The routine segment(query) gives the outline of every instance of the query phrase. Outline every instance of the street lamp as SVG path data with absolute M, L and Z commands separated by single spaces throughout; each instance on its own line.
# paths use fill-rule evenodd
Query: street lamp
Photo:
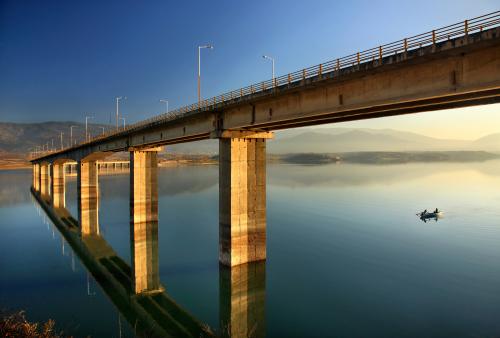
M 61 132 L 60 131 L 60 135 L 61 147 L 61 151 L 63 148 L 63 134 L 65 133 Z
M 201 49 L 208 49 L 212 50 L 214 47 L 210 44 L 206 44 L 208 45 L 198 46 L 198 99 L 199 105 L 200 107 L 201 101 L 201 55 Z
M 127 99 L 127 97 L 120 97 L 122 96 L 114 98 L 116 99 L 116 127 L 117 131 L 119 127 L 119 101 L 122 99 Z
M 102 129 L 102 135 L 104 135 L 105 129 L 105 127 L 104 127 L 100 126 L 102 127 L 98 127 Z
M 123 120 L 123 130 L 125 130 L 126 122 L 126 118 L 122 117 L 121 117 L 118 119 Z
M 92 119 L 95 117 L 91 116 L 86 116 L 85 121 L 85 140 L 88 141 L 88 119 Z
M 70 147 L 74 146 L 73 145 L 73 128 L 78 126 L 73 126 L 75 125 L 71 126 L 70 127 Z
M 266 55 L 261 56 L 265 59 L 270 60 L 272 63 L 272 77 L 274 83 L 275 75 L 275 62 L 274 58 L 271 57 Z
M 168 114 L 169 109 L 168 108 L 168 100 L 160 99 L 159 102 L 167 104 L 166 105 L 166 110 L 165 114 Z

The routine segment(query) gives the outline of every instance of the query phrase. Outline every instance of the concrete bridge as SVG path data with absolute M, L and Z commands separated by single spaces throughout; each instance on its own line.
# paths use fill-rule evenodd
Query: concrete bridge
M 139 293 L 158 289 L 157 247 L 150 251 L 145 244 L 157 238 L 158 216 L 157 168 L 157 152 L 166 145 L 212 138 L 219 138 L 219 259 L 222 264 L 233 267 L 242 264 L 266 259 L 266 142 L 273 137 L 273 130 L 305 126 L 381 117 L 500 102 L 500 11 L 354 54 L 221 95 L 130 126 L 126 129 L 101 136 L 79 145 L 33 159 L 33 185 L 35 192 L 55 208 L 64 207 L 64 163 L 77 161 L 79 213 L 78 224 L 82 237 L 99 234 L 99 216 L 98 162 L 115 152 L 130 151 L 130 217 L 132 252 L 132 279 L 135 292 Z

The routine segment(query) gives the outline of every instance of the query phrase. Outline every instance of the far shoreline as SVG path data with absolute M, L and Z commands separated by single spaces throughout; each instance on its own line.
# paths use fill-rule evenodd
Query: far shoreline
M 322 165 L 338 163 L 373 165 L 390 165 L 416 163 L 473 163 L 484 162 L 492 160 L 500 159 L 500 154 L 483 151 L 416 151 L 400 152 L 378 151 L 364 151 L 366 152 L 310 153 L 268 154 L 267 161 L 270 164 Z M 169 168 L 187 166 L 205 166 L 218 165 L 218 155 L 185 155 L 177 154 L 172 158 L 160 158 L 158 165 L 159 168 Z M 26 160 L 6 161 L 0 159 L 0 171 L 15 170 L 31 170 L 31 164 Z

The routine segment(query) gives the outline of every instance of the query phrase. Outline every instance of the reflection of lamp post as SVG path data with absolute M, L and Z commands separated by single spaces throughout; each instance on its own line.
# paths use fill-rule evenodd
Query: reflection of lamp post
M 274 58 L 271 57 L 266 55 L 261 56 L 265 59 L 270 60 L 272 63 L 272 75 L 273 83 L 274 85 L 275 73 L 275 62 Z
M 85 140 L 88 141 L 88 119 L 93 119 L 93 117 L 91 116 L 86 116 L 85 121 Z
M 95 292 L 91 292 L 90 287 L 90 277 L 88 271 L 87 273 L 87 295 L 90 296 L 94 296 L 95 294 Z
M 210 50 L 214 48 L 212 45 L 208 44 L 207 45 L 199 46 L 198 47 L 198 100 L 199 106 L 201 103 L 201 58 L 200 53 L 201 55 L 201 49 L 210 49 Z
M 169 110 L 168 107 L 168 100 L 161 99 L 158 101 L 166 104 L 166 110 L 165 114 L 167 114 Z

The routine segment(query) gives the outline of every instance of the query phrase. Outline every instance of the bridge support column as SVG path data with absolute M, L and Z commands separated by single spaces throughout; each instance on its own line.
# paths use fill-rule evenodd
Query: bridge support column
M 52 167 L 52 203 L 53 207 L 58 208 L 65 208 L 65 181 L 64 164 L 53 164 Z
M 40 164 L 36 163 L 34 164 L 33 165 L 33 187 L 35 191 L 39 192 L 40 190 Z
M 77 179 L 78 201 L 78 213 L 80 226 L 82 235 L 94 235 L 99 234 L 98 207 L 99 201 L 98 176 L 97 161 L 79 161 L 77 164 Z
M 265 337 L 265 261 L 259 261 L 231 267 L 219 265 L 219 301 L 220 321 L 221 325 L 220 332 L 226 332 L 228 337 Z
M 158 197 L 157 174 L 157 155 L 158 147 L 150 150 L 139 150 L 130 152 L 130 162 L 131 166 L 130 179 L 130 227 L 132 270 L 132 276 L 133 290 L 137 293 L 156 291 L 160 289 L 158 251 Z
M 46 163 L 42 163 L 40 166 L 40 190 L 42 197 L 42 198 L 46 199 L 49 198 L 50 192 L 50 164 Z
M 226 266 L 232 266 L 266 259 L 266 139 L 272 138 L 273 133 L 231 132 L 226 131 L 219 135 L 219 261 Z

